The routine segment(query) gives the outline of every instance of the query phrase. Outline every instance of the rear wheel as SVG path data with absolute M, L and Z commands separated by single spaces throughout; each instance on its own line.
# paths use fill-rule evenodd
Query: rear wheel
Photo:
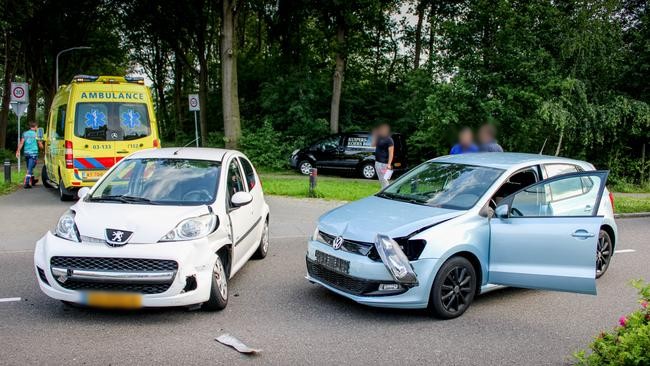
M 47 170 L 45 164 L 42 168 L 41 177 L 44 187 L 49 188 L 53 188 L 53 186 L 50 181 L 47 172 Z
M 74 195 L 69 192 L 65 187 L 63 183 L 62 179 L 59 179 L 58 188 L 61 202 L 62 201 L 69 201 L 73 200 L 74 196 Z
M 257 251 L 254 253 L 253 258 L 258 259 L 262 259 L 266 257 L 268 252 L 269 244 L 269 230 L 268 219 L 265 221 L 260 241 Z
M 611 238 L 606 230 L 601 229 L 599 235 L 597 246 L 596 271 L 596 278 L 599 278 L 604 275 L 608 268 L 613 252 L 613 248 Z
M 298 165 L 299 171 L 304 175 L 309 175 L 311 172 L 312 167 L 313 167 L 310 161 L 306 160 L 302 160 L 304 161 L 300 161 Z
M 436 276 L 432 287 L 429 302 L 429 310 L 437 317 L 444 319 L 449 319 L 457 317 L 463 314 L 469 307 L 473 301 L 476 292 L 477 278 L 473 265 L 465 257 L 453 257 L 443 264 Z
M 362 164 L 361 170 L 361 174 L 364 178 L 368 179 L 372 179 L 375 178 L 376 174 L 374 163 L 370 162 L 369 162 Z
M 209 300 L 202 305 L 202 309 L 212 311 L 221 310 L 225 308 L 228 302 L 228 280 L 224 264 L 220 255 L 218 255 L 213 268 L 212 280 Z

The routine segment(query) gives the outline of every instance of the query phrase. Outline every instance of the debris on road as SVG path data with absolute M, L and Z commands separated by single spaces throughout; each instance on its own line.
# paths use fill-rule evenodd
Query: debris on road
M 223 344 L 231 347 L 237 350 L 238 352 L 246 354 L 253 355 L 260 353 L 263 350 L 259 349 L 249 348 L 248 346 L 235 337 L 229 334 L 224 334 L 216 338 L 217 341 Z

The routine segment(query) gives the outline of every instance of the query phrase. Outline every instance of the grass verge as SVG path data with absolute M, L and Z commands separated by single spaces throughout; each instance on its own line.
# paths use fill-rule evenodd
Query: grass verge
M 650 212 L 650 197 L 641 197 L 617 196 L 615 193 L 615 213 L 629 213 L 646 212 Z
M 376 193 L 380 190 L 380 186 L 377 180 L 349 179 L 337 177 L 319 176 L 315 192 L 317 198 L 332 200 L 351 201 L 366 197 Z M 309 197 L 309 177 L 296 174 L 271 174 L 267 173 L 260 176 L 263 185 L 264 193 L 271 195 L 275 195 L 295 197 Z
M 11 182 L 7 184 L 4 180 L 4 174 L 3 172 L 1 177 L 2 181 L 0 181 L 0 196 L 8 194 L 15 191 L 22 186 L 25 175 L 25 170 L 18 171 L 12 170 L 11 173 Z

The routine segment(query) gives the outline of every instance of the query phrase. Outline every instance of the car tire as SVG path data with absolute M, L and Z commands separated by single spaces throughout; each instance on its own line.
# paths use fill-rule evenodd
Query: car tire
M 41 175 L 42 182 L 44 187 L 49 188 L 53 188 L 53 186 L 50 181 L 47 172 L 47 171 L 45 164 L 42 168 Z
M 66 188 L 64 186 L 62 179 L 59 179 L 58 189 L 61 202 L 62 201 L 72 201 L 74 197 L 74 195 L 70 194 Z
M 218 254 L 213 267 L 209 301 L 202 303 L 202 310 L 215 311 L 224 309 L 228 302 L 228 280 L 224 264 L 224 262 L 219 254 Z
M 372 179 L 376 178 L 376 172 L 374 163 L 370 162 L 366 162 L 361 166 L 360 173 L 363 178 L 368 179 Z
M 605 229 L 600 229 L 597 245 L 596 270 L 596 277 L 597 279 L 603 276 L 606 272 L 608 268 L 612 258 L 613 251 L 613 247 L 611 238 L 609 234 Z
M 429 311 L 435 316 L 442 319 L 450 319 L 455 318 L 461 315 L 470 307 L 476 293 L 477 283 L 477 277 L 476 272 L 471 262 L 467 259 L 463 257 L 457 256 L 449 259 L 444 263 L 438 271 L 432 286 L 429 301 Z
M 298 164 L 298 170 L 301 174 L 305 175 L 309 175 L 311 172 L 311 170 L 313 167 L 312 163 L 308 160 L 301 160 Z
M 254 259 L 262 259 L 266 257 L 268 253 L 269 243 L 269 223 L 268 218 L 264 221 L 264 226 L 262 232 L 259 245 L 256 251 L 253 256 Z

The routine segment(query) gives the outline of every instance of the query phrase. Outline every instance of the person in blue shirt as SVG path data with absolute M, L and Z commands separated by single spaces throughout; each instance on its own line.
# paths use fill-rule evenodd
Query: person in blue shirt
M 479 151 L 479 149 L 475 143 L 472 130 L 468 127 L 465 127 L 460 130 L 458 137 L 459 142 L 452 147 L 450 151 L 450 155 L 460 154 L 467 153 L 474 153 Z
M 484 124 L 479 130 L 479 142 L 480 140 L 479 150 L 482 152 L 504 152 L 503 148 L 499 145 L 496 139 L 496 128 L 491 124 Z
M 27 171 L 24 183 L 24 188 L 30 188 L 36 184 L 38 180 L 35 177 L 33 171 L 37 164 L 38 160 L 39 149 L 43 149 L 43 145 L 42 141 L 38 140 L 37 130 L 39 125 L 34 121 L 30 121 L 30 129 L 24 132 L 18 146 L 16 153 L 16 157 L 20 160 L 20 151 L 23 149 L 27 167 Z

